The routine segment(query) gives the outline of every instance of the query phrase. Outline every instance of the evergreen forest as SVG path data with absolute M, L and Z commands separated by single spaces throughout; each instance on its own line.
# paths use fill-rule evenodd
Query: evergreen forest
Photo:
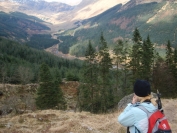
M 92 41 L 88 41 L 87 47 L 85 53 L 85 61 L 75 60 L 68 60 L 57 57 L 44 51 L 31 48 L 27 45 L 23 45 L 0 37 L 0 83 L 22 84 L 37 83 L 41 86 L 37 90 L 36 106 L 40 109 L 49 109 L 53 108 L 62 109 L 66 109 L 66 103 L 59 85 L 63 79 L 70 81 L 77 81 L 81 84 L 78 88 L 78 107 L 80 111 L 89 111 L 93 113 L 105 113 L 112 109 L 117 107 L 117 104 L 121 98 L 133 92 L 133 85 L 136 79 L 141 79 L 148 80 L 151 84 L 151 88 L 154 93 L 159 90 L 163 97 L 169 98 L 173 98 L 177 97 L 177 49 L 172 47 L 170 41 L 164 42 L 166 45 L 166 50 L 165 58 L 162 58 L 154 48 L 154 44 L 149 35 L 143 41 L 141 34 L 137 28 L 135 28 L 131 41 L 124 39 L 119 39 L 114 46 L 112 51 L 109 51 L 108 44 L 102 31 L 98 40 L 99 46 L 96 50 L 92 45 Z
M 48 65 L 53 79 L 55 76 L 56 70 L 60 70 L 59 74 L 60 74 L 61 78 L 65 78 L 72 73 L 72 78 L 74 79 L 69 78 L 72 80 L 78 80 L 78 79 L 82 65 L 82 61 L 78 60 L 69 60 L 61 58 L 58 57 L 46 52 L 43 50 L 39 50 L 32 48 L 27 45 L 17 43 L 17 42 L 2 38 L 0 38 L 0 79 L 1 83 L 22 84 L 34 83 L 38 83 L 39 81 L 39 76 L 40 66 L 44 63 Z

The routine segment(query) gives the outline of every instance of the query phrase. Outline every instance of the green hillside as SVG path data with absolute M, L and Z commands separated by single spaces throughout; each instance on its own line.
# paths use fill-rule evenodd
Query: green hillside
M 38 80 L 39 68 L 42 63 L 46 63 L 50 68 L 50 69 L 54 76 L 57 70 L 59 70 L 62 78 L 66 78 L 67 74 L 71 73 L 76 76 L 79 76 L 81 65 L 82 67 L 82 62 L 78 60 L 69 60 L 61 58 L 58 57 L 44 51 L 31 48 L 29 46 L 23 45 L 20 44 L 6 39 L 0 38 L 0 80 L 1 82 L 14 83 L 21 83 L 20 73 L 24 73 L 29 72 L 28 74 L 32 75 L 31 79 L 29 81 L 25 81 L 28 83 L 33 82 L 38 82 Z M 30 77 L 29 75 L 26 77 Z
M 9 13 L 0 12 L 0 36 L 2 36 L 12 38 L 17 38 L 26 40 L 28 36 L 27 30 L 29 29 L 32 30 L 49 30 L 49 28 L 44 25 L 43 25 L 38 22 L 42 22 L 41 20 L 35 17 L 26 15 L 26 14 L 21 13 L 17 12 L 13 12 L 8 14 Z
M 63 51 L 62 47 L 67 48 L 69 53 L 78 56 L 82 56 L 86 44 L 88 44 L 88 40 L 91 40 L 94 47 L 97 47 L 99 44 L 98 39 L 102 31 L 104 35 L 109 47 L 112 48 L 115 44 L 116 40 L 119 38 L 124 38 L 131 39 L 133 30 L 137 27 L 142 35 L 143 39 L 150 35 L 152 42 L 159 45 L 164 44 L 169 40 L 172 42 L 172 46 L 175 46 L 177 40 L 173 33 L 176 33 L 177 25 L 176 26 L 177 20 L 177 13 L 175 12 L 177 9 L 177 3 L 164 1 L 165 2 L 158 3 L 154 2 L 145 4 L 141 4 L 127 9 L 122 11 L 122 5 L 118 5 L 95 17 L 82 21 L 82 25 L 74 29 L 69 30 L 59 35 L 58 38 L 62 40 L 59 46 L 59 51 Z M 78 41 L 73 41 L 69 38 L 76 38 Z
M 17 12 L 13 12 L 9 13 L 9 14 L 4 12 L 0 12 L 0 36 L 2 36 L 13 40 L 17 40 L 18 42 L 22 43 L 26 42 L 29 46 L 34 48 L 41 49 L 47 48 L 53 46 L 53 45 L 58 43 L 58 40 L 54 39 L 51 38 L 51 35 L 47 35 L 39 34 L 38 33 L 43 30 L 50 30 L 50 28 L 44 25 L 42 20 L 36 17 L 27 15 L 23 13 Z

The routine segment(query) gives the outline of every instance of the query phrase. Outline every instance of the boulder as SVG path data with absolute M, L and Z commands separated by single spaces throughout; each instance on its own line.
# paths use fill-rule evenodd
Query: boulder
M 134 94 L 129 94 L 131 95 L 128 95 L 121 99 L 118 104 L 118 109 L 119 111 L 123 109 L 127 106 L 127 104 L 132 102 L 132 99 Z
M 119 101 L 118 106 L 118 110 L 120 110 L 124 109 L 127 105 L 127 104 L 132 102 L 132 100 L 134 93 L 131 94 L 126 96 Z M 157 99 L 157 97 L 156 93 L 154 93 L 152 92 L 151 94 L 153 98 Z

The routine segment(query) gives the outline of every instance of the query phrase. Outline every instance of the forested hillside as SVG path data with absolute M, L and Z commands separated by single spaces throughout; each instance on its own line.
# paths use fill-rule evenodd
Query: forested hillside
M 85 50 L 88 40 L 91 40 L 94 47 L 96 48 L 99 44 L 97 40 L 101 32 L 103 32 L 106 40 L 107 40 L 109 49 L 112 49 L 119 38 L 124 38 L 131 39 L 132 33 L 135 27 L 137 27 L 141 33 L 143 39 L 145 39 L 148 34 L 151 38 L 152 42 L 158 45 L 164 45 L 169 39 L 173 47 L 176 47 L 177 40 L 176 36 L 176 32 L 177 26 L 176 27 L 177 20 L 176 16 L 177 14 L 176 9 L 177 11 L 177 4 L 173 1 L 163 1 L 158 3 L 157 2 L 147 3 L 132 6 L 134 3 L 129 4 L 131 6 L 125 9 L 121 4 L 115 6 L 115 7 L 111 8 L 103 13 L 99 15 L 89 19 L 81 21 L 81 24 L 77 28 L 71 29 L 62 33 L 57 36 L 61 41 L 59 47 L 59 51 L 67 52 L 71 54 L 79 56 L 84 56 L 83 51 Z M 62 47 L 65 47 L 69 51 L 64 51 Z M 72 41 L 72 38 L 77 38 L 77 41 Z M 132 2 L 134 1 L 129 1 Z
M 88 42 L 85 53 L 85 58 L 84 62 L 77 60 L 66 60 L 55 56 L 40 50 L 33 49 L 25 45 L 18 44 L 15 42 L 0 38 L 0 64 L 1 62 L 0 71 L 0 80 L 4 87 L 1 88 L 5 94 L 0 91 L 2 96 L 8 99 L 8 101 L 13 100 L 16 104 L 7 106 L 3 103 L 2 109 L 0 111 L 5 115 L 13 111 L 17 114 L 24 111 L 16 108 L 17 105 L 21 105 L 26 109 L 28 105 L 28 97 L 23 98 L 24 92 L 29 89 L 24 88 L 24 85 L 30 83 L 37 83 L 39 87 L 34 91 L 32 91 L 34 98 L 33 105 L 35 104 L 35 110 L 45 110 L 50 109 L 65 110 L 67 106 L 66 97 L 65 98 L 60 87 L 65 85 L 65 81 L 79 81 L 74 91 L 77 96 L 75 106 L 70 105 L 73 110 L 86 111 L 93 113 L 107 113 L 117 108 L 117 104 L 121 98 L 133 92 L 133 85 L 136 79 L 144 79 L 150 82 L 152 88 L 152 92 L 159 90 L 163 98 L 177 98 L 177 49 L 173 49 L 169 40 L 166 43 L 165 52 L 165 58 L 162 58 L 154 48 L 154 46 L 149 35 L 143 41 L 141 34 L 137 28 L 134 29 L 132 37 L 132 47 L 130 47 L 129 42 L 126 40 L 119 39 L 116 44 L 111 54 L 108 48 L 108 44 L 102 32 L 98 40 L 100 46 L 96 49 L 94 48 L 91 41 Z M 8 83 L 15 84 L 19 84 L 21 85 L 19 93 L 21 97 L 15 98 L 15 101 L 8 95 L 4 96 L 7 92 L 4 86 Z M 68 98 L 73 99 L 73 96 Z M 22 103 L 17 104 L 20 101 Z M 62 90 L 69 91 L 64 89 Z
M 55 56 L 49 53 L 31 48 L 29 46 L 20 44 L 16 42 L 1 38 L 0 39 L 0 72 L 1 70 L 0 78 L 2 83 L 24 84 L 33 82 L 34 83 L 38 82 L 39 76 L 38 77 L 39 72 L 39 68 L 42 63 L 46 63 L 50 68 L 50 70 L 53 76 L 54 76 L 56 70 L 60 69 L 60 73 L 62 78 L 66 78 L 67 74 L 71 72 L 74 76 L 79 76 L 81 66 L 82 62 L 78 60 L 68 60 L 61 58 Z
M 28 46 L 39 49 L 44 49 L 52 46 L 56 44 L 58 44 L 59 41 L 55 39 L 52 39 L 52 36 L 49 34 L 40 34 L 45 30 L 50 30 L 50 28 L 46 26 L 42 20 L 36 17 L 27 15 L 23 13 L 17 12 L 6 13 L 4 12 L 0 12 L 0 36 L 8 38 L 12 40 L 15 40 L 19 42 L 20 43 L 26 43 Z
M 12 39 L 16 39 L 20 41 L 24 40 L 25 42 L 28 39 L 29 35 L 29 33 L 33 31 L 34 30 L 38 31 L 45 30 L 49 30 L 49 28 L 41 23 L 39 23 L 43 21 L 33 16 L 29 16 L 25 14 L 19 12 L 15 12 L 9 13 L 10 14 L 4 12 L 0 12 L 0 36 L 8 37 Z

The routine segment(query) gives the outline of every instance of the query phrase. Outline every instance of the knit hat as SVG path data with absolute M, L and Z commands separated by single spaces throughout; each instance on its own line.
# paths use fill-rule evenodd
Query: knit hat
M 149 82 L 145 80 L 136 80 L 136 81 L 134 85 L 134 92 L 137 96 L 141 97 L 145 97 L 151 94 L 151 90 Z

